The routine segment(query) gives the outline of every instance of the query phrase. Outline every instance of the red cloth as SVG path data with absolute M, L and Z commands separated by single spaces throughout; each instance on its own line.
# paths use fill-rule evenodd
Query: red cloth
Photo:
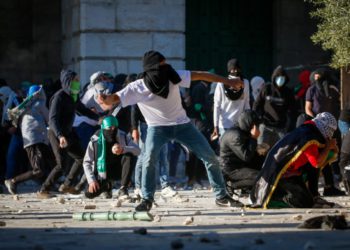
M 308 163 L 310 163 L 313 167 L 317 168 L 317 159 L 319 155 L 319 149 L 317 145 L 313 144 L 309 146 L 305 149 L 305 150 L 290 166 L 285 173 L 283 177 L 288 177 L 298 175 L 300 175 L 299 168 L 303 166 Z
M 310 76 L 311 72 L 307 70 L 303 70 L 299 75 L 299 80 L 302 85 L 301 89 L 300 89 L 296 95 L 298 98 L 302 98 L 304 97 L 306 92 L 310 85 Z

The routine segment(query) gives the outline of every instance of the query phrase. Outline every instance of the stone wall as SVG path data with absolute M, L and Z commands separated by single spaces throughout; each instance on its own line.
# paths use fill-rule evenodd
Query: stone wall
M 63 40 L 62 55 L 63 65 L 79 72 L 82 83 L 86 83 L 93 72 L 100 70 L 107 71 L 115 75 L 121 73 L 139 73 L 142 69 L 141 59 L 145 51 L 153 49 L 162 52 L 171 64 L 176 68 L 184 68 L 185 50 L 185 0 L 79 0 L 62 0 L 62 26 Z

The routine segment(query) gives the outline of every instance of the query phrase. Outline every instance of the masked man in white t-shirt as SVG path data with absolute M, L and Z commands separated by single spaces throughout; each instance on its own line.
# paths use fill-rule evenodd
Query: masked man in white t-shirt
M 233 87 L 238 89 L 243 87 L 243 83 L 239 78 L 235 79 L 229 79 L 206 72 L 190 71 L 176 71 L 167 63 L 165 58 L 161 53 L 154 51 L 145 52 L 143 59 L 143 67 L 144 71 L 141 78 L 129 84 L 122 90 L 112 95 L 100 95 L 98 101 L 101 106 L 111 106 L 121 102 L 123 107 L 137 103 L 148 125 L 146 144 L 146 150 L 143 163 L 142 188 L 142 193 L 143 201 L 134 209 L 137 211 L 148 211 L 151 209 L 156 189 L 155 172 L 155 167 L 158 160 L 160 150 L 163 145 L 169 141 L 174 140 L 188 147 L 197 157 L 203 161 L 207 170 L 209 180 L 216 198 L 216 204 L 219 206 L 232 207 L 240 207 L 244 205 L 238 201 L 232 199 L 227 193 L 221 170 L 216 155 L 205 138 L 191 123 L 182 106 L 181 101 L 179 88 L 184 87 L 189 88 L 192 81 L 203 80 L 209 82 L 221 82 L 230 87 Z

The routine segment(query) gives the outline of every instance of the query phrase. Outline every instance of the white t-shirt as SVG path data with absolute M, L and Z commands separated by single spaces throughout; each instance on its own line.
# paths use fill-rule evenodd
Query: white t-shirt
M 228 129 L 232 127 L 238 120 L 239 115 L 245 110 L 250 108 L 249 84 L 248 80 L 244 79 L 244 91 L 242 95 L 239 99 L 232 101 L 225 95 L 223 83 L 218 83 L 215 90 L 214 97 L 214 114 L 213 116 L 214 126 L 219 128 Z
M 180 87 L 189 88 L 191 83 L 191 71 L 178 70 L 177 72 L 182 81 L 177 84 L 169 83 L 169 93 L 167 98 L 161 97 L 152 93 L 146 86 L 142 78 L 129 84 L 123 89 L 116 93 L 120 98 L 121 103 L 123 107 L 135 104 L 137 103 L 145 119 L 148 126 L 169 126 L 183 124 L 190 122 L 190 120 L 187 116 L 185 111 L 182 106 L 180 94 Z

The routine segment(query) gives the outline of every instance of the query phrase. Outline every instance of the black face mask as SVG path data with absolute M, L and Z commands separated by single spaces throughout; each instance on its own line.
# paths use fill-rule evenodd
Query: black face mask
M 117 129 L 113 129 L 107 130 L 104 129 L 102 132 L 105 139 L 108 143 L 115 143 L 117 141 L 116 138 L 117 133 Z

